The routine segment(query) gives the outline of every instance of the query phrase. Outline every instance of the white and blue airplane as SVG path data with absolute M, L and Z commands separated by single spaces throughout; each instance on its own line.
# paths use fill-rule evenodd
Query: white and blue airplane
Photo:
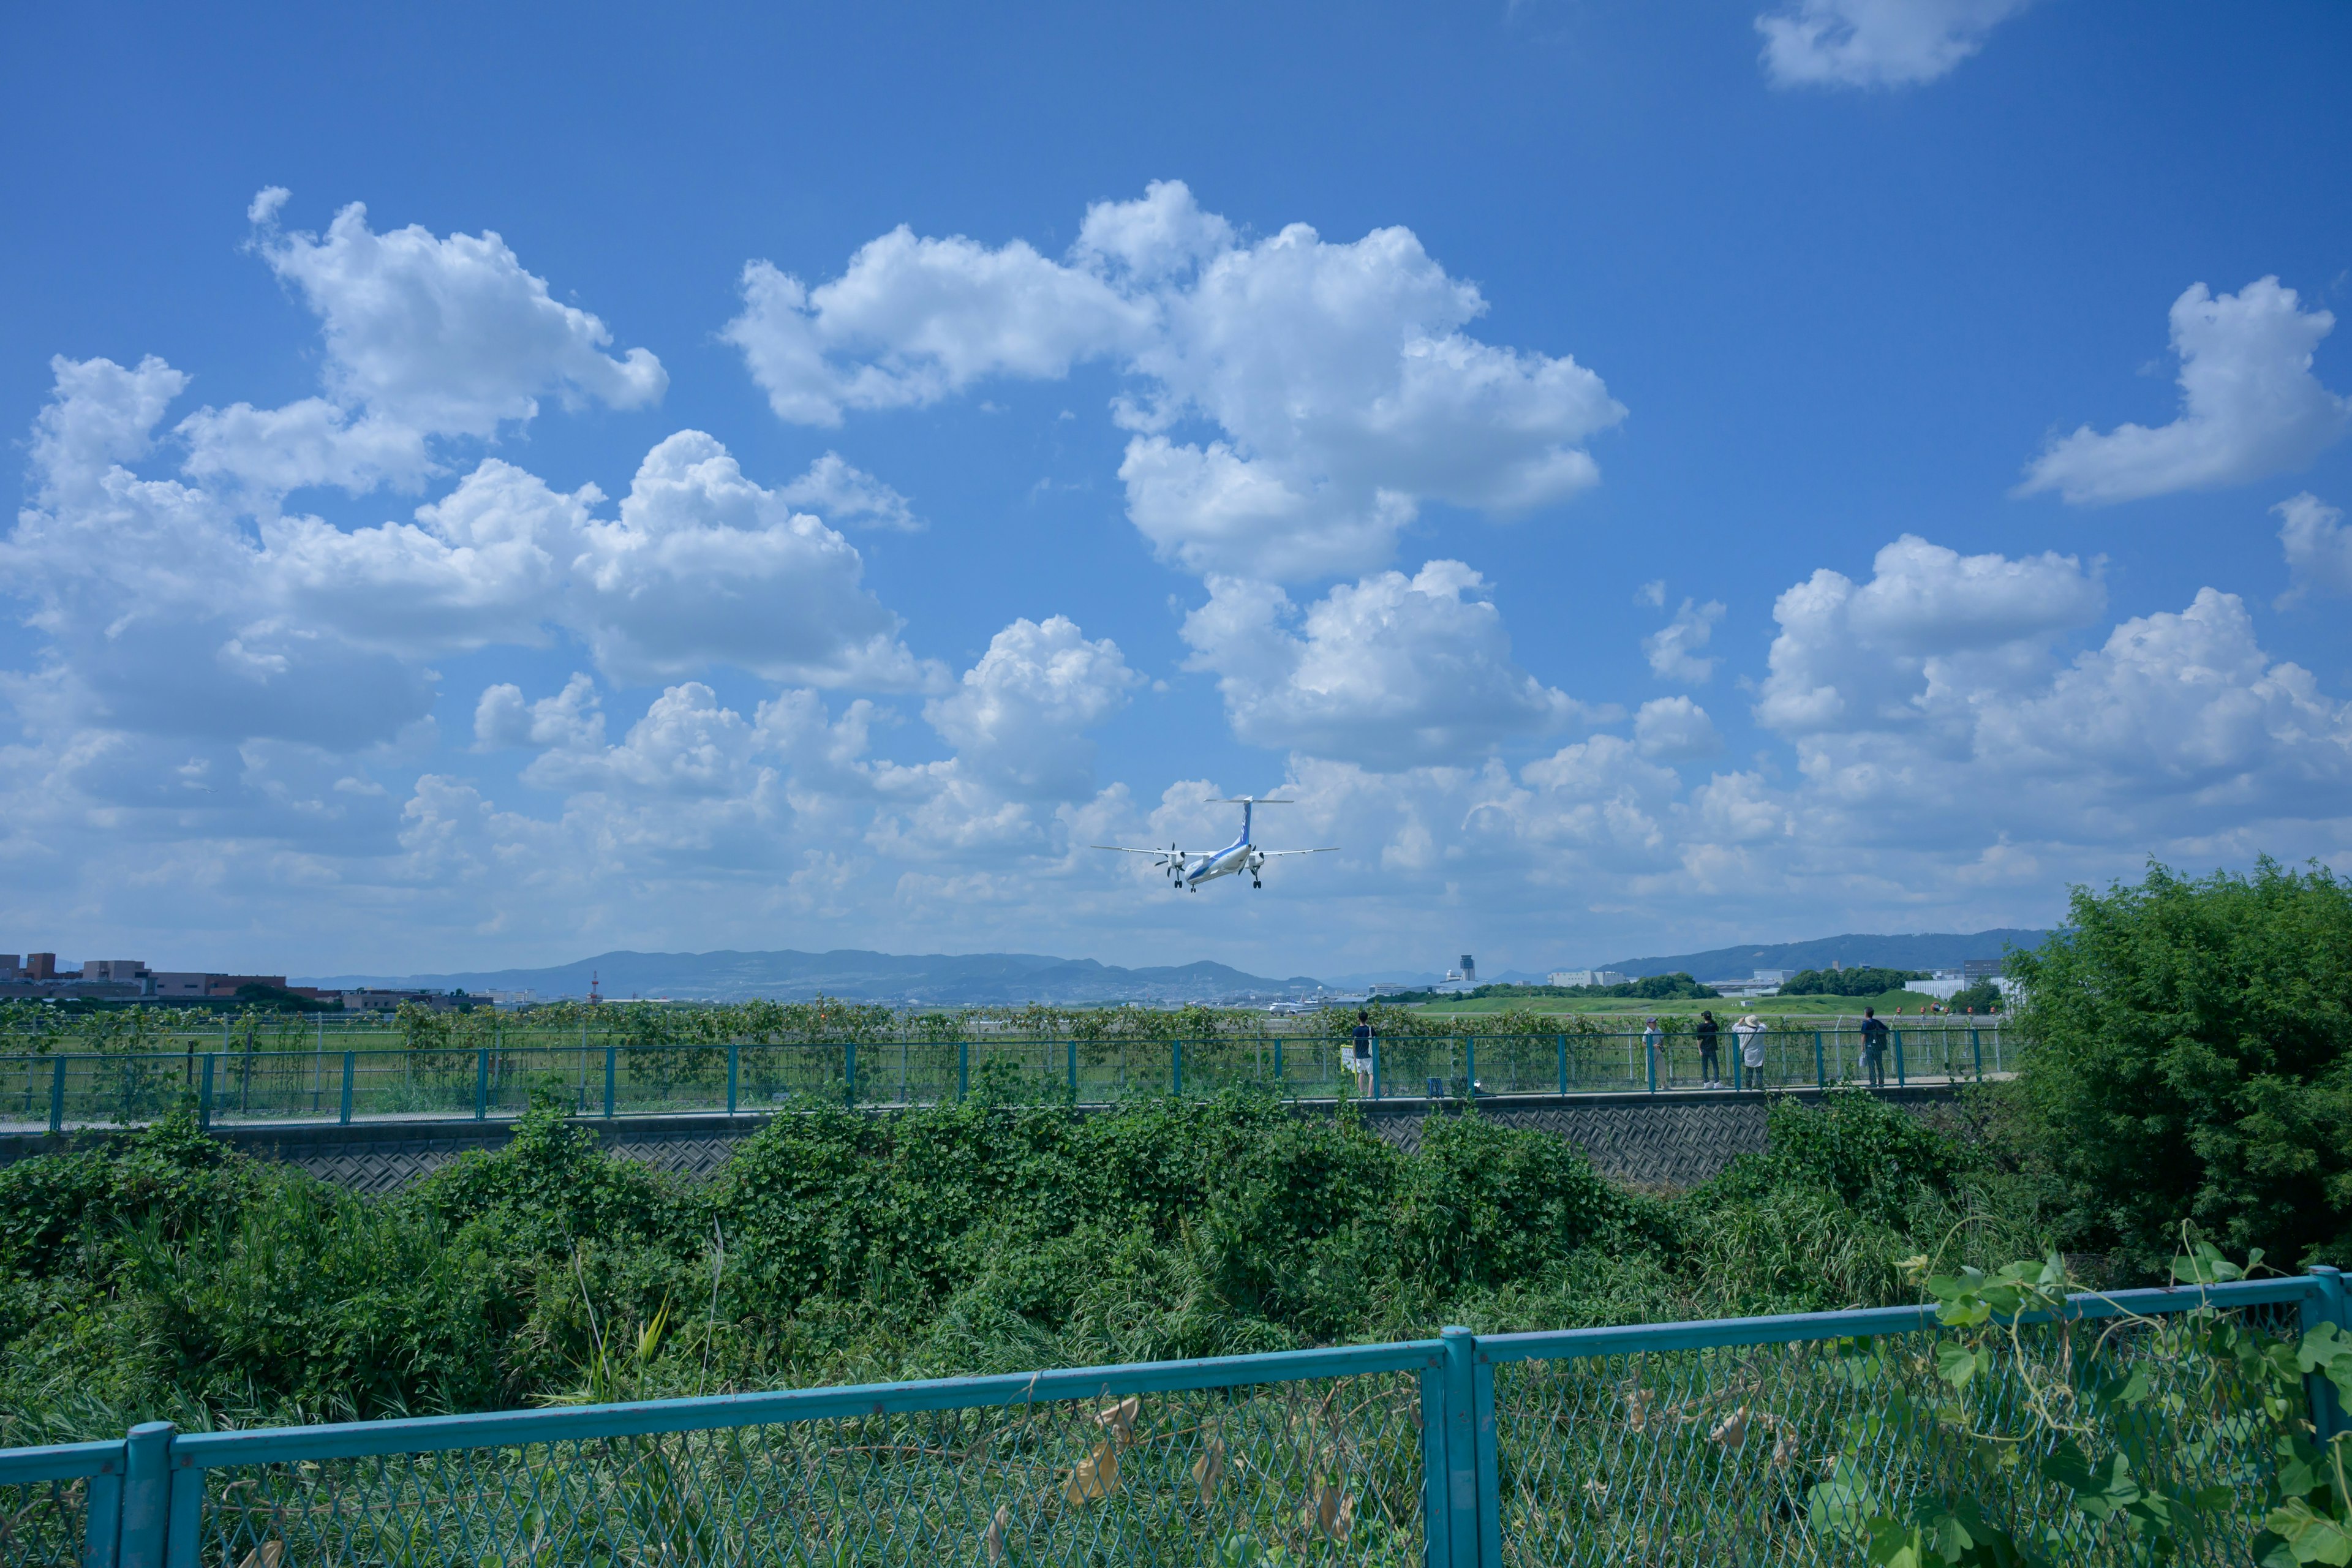
M 1207 804 L 1241 804 L 1244 807 L 1244 821 L 1240 836 L 1234 843 L 1213 852 L 1188 851 L 1172 845 L 1167 849 L 1092 845 L 1092 848 L 1153 856 L 1171 879 L 1172 889 L 1196 890 L 1201 883 L 1222 877 L 1247 872 L 1255 888 L 1261 888 L 1260 872 L 1267 859 L 1284 856 L 1336 852 L 1338 846 L 1308 849 L 1266 850 L 1255 845 L 1252 838 L 1252 812 L 1255 805 L 1294 804 L 1286 800 L 1246 796 L 1212 801 Z

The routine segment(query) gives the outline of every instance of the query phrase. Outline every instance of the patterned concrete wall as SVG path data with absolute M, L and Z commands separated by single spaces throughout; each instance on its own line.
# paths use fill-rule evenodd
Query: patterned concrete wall
M 1671 1093 L 1508 1097 L 1482 1103 L 1479 1113 L 1504 1125 L 1549 1132 L 1582 1147 L 1602 1174 L 1645 1186 L 1685 1186 L 1714 1176 L 1737 1154 L 1767 1147 L 1767 1103 L 1761 1095 L 1684 1090 Z M 447 1121 L 341 1126 L 220 1128 L 219 1135 L 249 1154 L 292 1163 L 328 1181 L 370 1194 L 397 1190 L 469 1151 L 499 1148 L 510 1135 L 507 1123 Z M 593 1122 L 609 1152 L 698 1180 L 714 1175 L 731 1155 L 736 1141 L 765 1123 L 766 1117 L 710 1115 Z M 1418 1147 L 1428 1116 L 1463 1113 L 1460 1106 L 1401 1100 L 1363 1107 L 1369 1127 L 1389 1142 L 1408 1150 Z M 1950 1089 L 1886 1090 L 1886 1097 L 1918 1111 L 1948 1105 L 1957 1098 Z M 44 1136 L 0 1138 L 0 1163 L 65 1144 Z M 1329 1104 L 1301 1104 L 1300 1114 L 1328 1115 Z

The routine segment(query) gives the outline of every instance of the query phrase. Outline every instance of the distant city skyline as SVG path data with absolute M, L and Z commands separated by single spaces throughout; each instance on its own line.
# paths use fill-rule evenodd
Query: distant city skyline
M 2240 10 L 1801 0 L 1678 8 L 1508 2 L 1480 8 L 865 13 L 786 5 L 739 18 L 537 10 L 112 15 L 21 8 L 0 23 L 0 188 L 21 224 L 0 261 L 0 419 L 18 434 L 19 503 L 0 544 L 0 925 L 82 954 L 166 953 L 191 971 L 422 973 L 547 967 L 597 951 L 1037 952 L 1139 969 L 1213 962 L 1252 973 L 1515 973 L 1844 930 L 2048 928 L 2074 884 L 2281 859 L 2352 868 L 2352 350 L 2337 321 L 2352 300 L 2352 9 L 2311 0 Z M 1291 797 L 1266 847 L 1342 846 L 1191 895 L 1087 844 L 1224 843 L 1235 795 Z

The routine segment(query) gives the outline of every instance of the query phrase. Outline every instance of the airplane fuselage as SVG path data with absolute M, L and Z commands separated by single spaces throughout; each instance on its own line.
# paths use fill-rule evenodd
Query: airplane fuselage
M 1258 868 L 1254 862 L 1253 847 L 1246 835 L 1233 844 L 1197 862 L 1184 871 L 1180 879 L 1188 888 L 1196 888 L 1202 883 L 1222 877 L 1244 873 L 1255 875 Z

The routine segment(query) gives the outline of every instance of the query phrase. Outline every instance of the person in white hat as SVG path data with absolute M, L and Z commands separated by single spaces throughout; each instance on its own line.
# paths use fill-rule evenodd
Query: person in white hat
M 1767 1028 L 1756 1014 L 1751 1013 L 1743 1016 L 1733 1026 L 1739 1062 L 1748 1087 L 1761 1087 L 1765 1058 L 1764 1036 Z

